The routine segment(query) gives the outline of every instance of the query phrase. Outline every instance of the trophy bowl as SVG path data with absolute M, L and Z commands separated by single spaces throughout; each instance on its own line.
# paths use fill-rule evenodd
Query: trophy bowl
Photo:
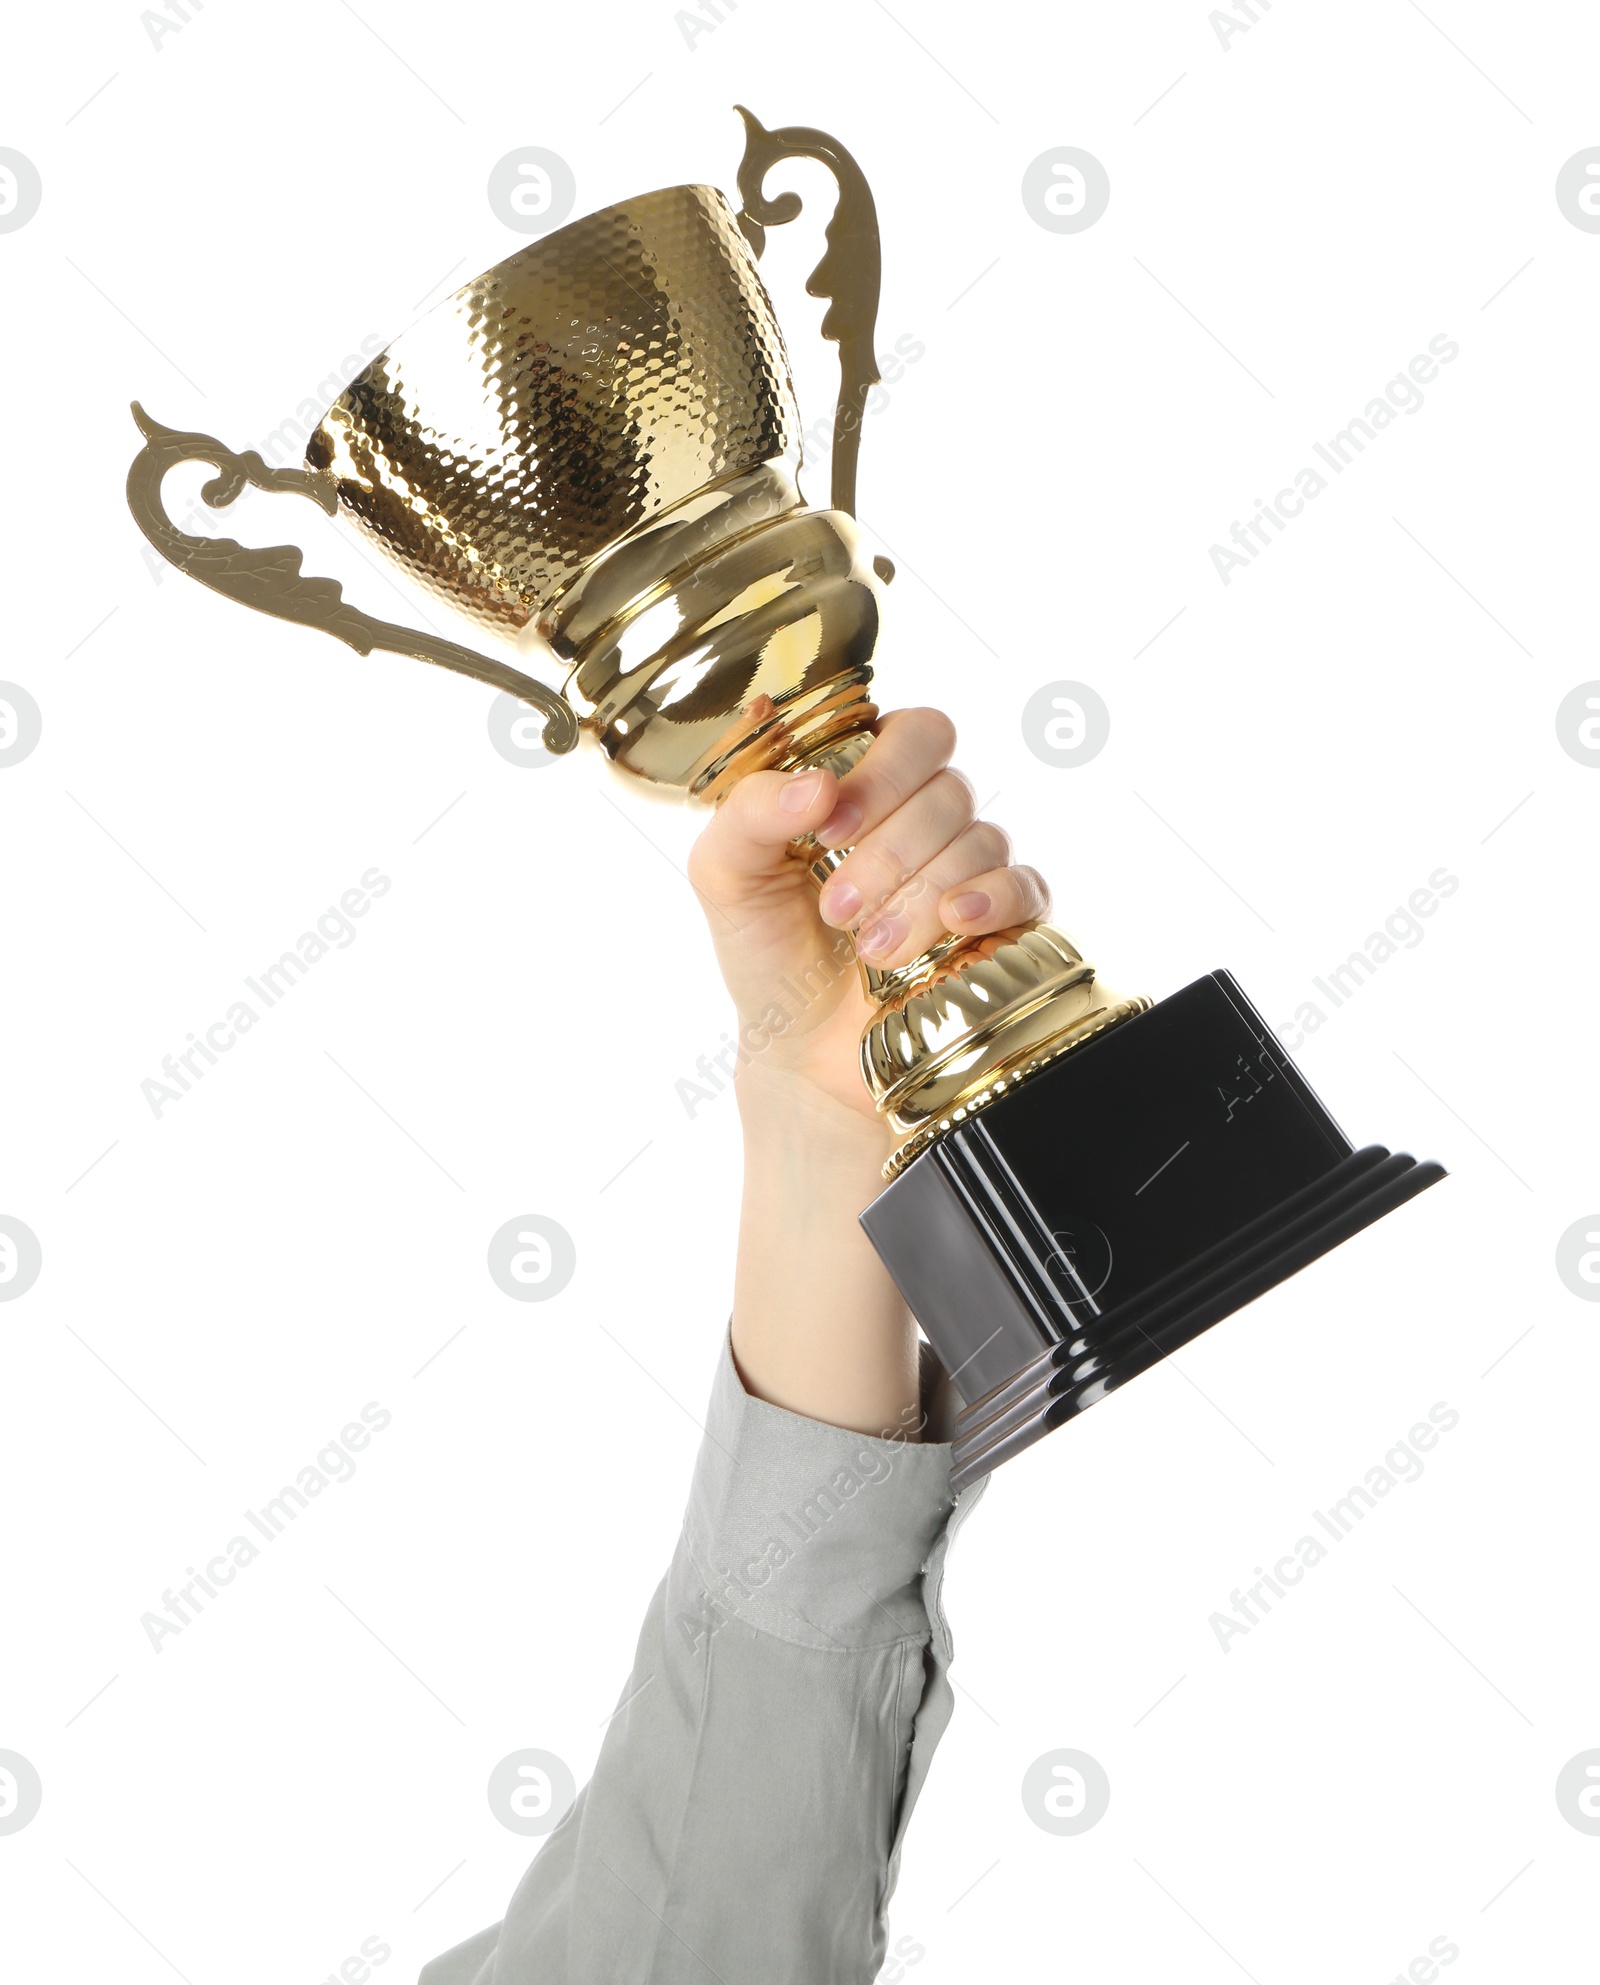
M 892 562 L 872 551 L 854 516 L 861 422 L 878 370 L 873 350 L 881 267 L 877 212 L 864 174 L 839 141 L 807 126 L 769 130 L 745 110 L 739 209 L 713 186 L 679 185 L 620 202 L 526 245 L 431 309 L 351 381 L 311 433 L 303 469 L 275 469 L 208 436 L 166 429 L 134 405 L 145 444 L 129 469 L 128 502 L 143 533 L 173 564 L 225 596 L 346 642 L 429 660 L 510 693 L 544 714 L 547 749 L 565 753 L 586 733 L 621 772 L 658 790 L 715 805 L 750 770 L 853 767 L 874 736 L 873 665 Z M 956 1487 L 977 1479 L 1444 1174 L 1440 1167 L 1347 1140 L 1232 977 L 1219 969 L 1158 1003 L 1112 992 L 1065 934 L 1035 922 L 974 940 L 948 935 L 901 968 L 857 967 L 872 1010 L 860 1044 L 863 1081 L 900 1142 L 863 1225 L 966 1403 L 955 1448 Z M 418 586 L 561 677 L 561 686 L 458 642 L 361 613 L 331 580 L 303 577 L 295 546 L 259 550 L 178 530 L 160 500 L 165 473 L 184 460 L 215 465 L 202 496 L 218 508 L 248 485 L 302 496 L 349 522 Z M 797 195 L 766 196 L 767 172 L 791 157 L 820 161 L 834 177 L 838 198 L 808 291 L 830 301 L 821 331 L 840 351 L 828 508 L 802 497 L 800 425 L 782 333 L 758 267 L 768 228 L 800 214 Z M 805 836 L 791 848 L 820 886 L 848 855 Z

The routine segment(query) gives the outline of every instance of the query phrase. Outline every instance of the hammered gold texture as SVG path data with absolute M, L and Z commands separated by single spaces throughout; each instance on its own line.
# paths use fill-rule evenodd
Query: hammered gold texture
M 680 185 L 619 203 L 521 248 L 429 312 L 352 381 L 310 436 L 305 471 L 272 468 L 205 435 L 167 429 L 134 408 L 146 444 L 129 469 L 129 506 L 160 554 L 223 596 L 334 636 L 357 651 L 410 654 L 516 696 L 544 712 L 546 748 L 566 752 L 586 730 L 618 770 L 655 789 L 717 803 L 750 771 L 821 763 L 842 774 L 866 751 L 876 718 L 874 660 L 891 561 L 873 553 L 853 516 L 860 427 L 872 383 L 880 269 L 877 211 L 862 171 L 835 138 L 806 126 L 768 130 L 747 111 L 739 216 L 716 188 Z M 1143 1007 L 1107 991 L 1069 940 L 1047 926 L 1029 925 L 975 940 L 949 934 L 895 971 L 860 966 L 873 1013 L 861 1038 L 861 1069 L 880 1115 L 909 1139 L 894 1164 L 1061 1053 Z M 260 550 L 184 533 L 165 512 L 160 489 L 167 470 L 190 460 L 216 465 L 205 500 L 222 506 L 247 484 L 342 511 L 423 589 L 565 670 L 562 694 L 500 658 L 360 612 L 331 580 L 305 575 L 296 546 Z M 799 489 L 799 422 L 784 342 L 755 262 L 768 231 L 801 213 L 798 195 L 764 193 L 768 170 L 791 157 L 821 162 L 839 195 L 807 291 L 831 303 L 821 328 L 841 353 L 829 510 L 810 510 Z M 819 883 L 846 857 L 811 840 L 792 849 Z
M 798 468 L 798 420 L 782 336 L 751 252 L 722 193 L 709 186 L 680 186 L 623 202 L 528 245 L 461 289 L 394 342 L 346 389 L 311 437 L 305 460 L 334 478 L 342 506 L 413 578 L 460 610 L 507 634 L 521 629 L 599 554 L 707 485 L 783 458 Z
M 126 494 L 133 517 L 151 544 L 178 569 L 225 597 L 291 623 L 318 628 L 366 656 L 377 649 L 414 656 L 486 683 L 541 710 L 547 719 L 542 741 L 551 753 L 569 752 L 578 742 L 578 720 L 570 705 L 546 685 L 498 658 L 484 655 L 433 633 L 375 619 L 344 600 L 337 581 L 302 574 L 302 552 L 295 545 L 253 549 L 225 536 L 194 536 L 180 529 L 166 512 L 161 491 L 167 473 L 181 463 L 211 463 L 218 473 L 201 488 L 202 499 L 213 509 L 229 506 L 246 485 L 268 492 L 303 495 L 331 515 L 338 506 L 332 482 L 319 472 L 269 467 L 257 452 L 237 453 L 211 436 L 165 428 L 134 401 L 132 411 L 146 443 L 130 465 Z

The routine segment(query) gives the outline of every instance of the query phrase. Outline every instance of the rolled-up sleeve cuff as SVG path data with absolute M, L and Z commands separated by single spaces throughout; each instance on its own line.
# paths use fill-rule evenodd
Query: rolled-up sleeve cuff
M 744 1389 L 725 1335 L 685 1521 L 685 1545 L 703 1585 L 709 1627 L 735 1617 L 757 1630 L 817 1647 L 870 1647 L 928 1631 L 920 1578 L 952 1512 L 950 1445 L 943 1443 L 871 1437 L 799 1415 L 753 1397 Z

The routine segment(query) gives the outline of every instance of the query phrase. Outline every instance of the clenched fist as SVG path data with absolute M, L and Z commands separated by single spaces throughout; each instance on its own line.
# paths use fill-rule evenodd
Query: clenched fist
M 956 741 L 951 720 L 933 709 L 906 709 L 884 715 L 862 760 L 842 779 L 822 770 L 751 773 L 733 789 L 693 847 L 688 875 L 705 909 L 723 975 L 739 1015 L 741 1082 L 759 1068 L 759 1082 L 803 1090 L 871 1118 L 874 1108 L 859 1074 L 859 1037 L 872 1011 L 853 965 L 847 931 L 867 963 L 884 970 L 907 964 L 946 933 L 979 936 L 1047 915 L 1049 894 L 1036 869 L 1011 864 L 1009 839 L 999 827 L 977 818 L 972 785 L 949 761 Z M 852 848 L 820 896 L 803 862 L 788 853 L 788 843 L 810 831 L 824 848 Z

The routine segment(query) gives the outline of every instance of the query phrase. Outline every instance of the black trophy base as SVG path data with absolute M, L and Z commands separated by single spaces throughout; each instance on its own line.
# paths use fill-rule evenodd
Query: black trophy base
M 864 1227 L 967 1405 L 956 1425 L 954 1488 L 964 1488 L 1446 1174 L 1441 1166 L 1371 1146 L 1355 1151 L 1228 972 L 1218 970 L 1064 1056 L 935 1140 L 860 1216 Z

